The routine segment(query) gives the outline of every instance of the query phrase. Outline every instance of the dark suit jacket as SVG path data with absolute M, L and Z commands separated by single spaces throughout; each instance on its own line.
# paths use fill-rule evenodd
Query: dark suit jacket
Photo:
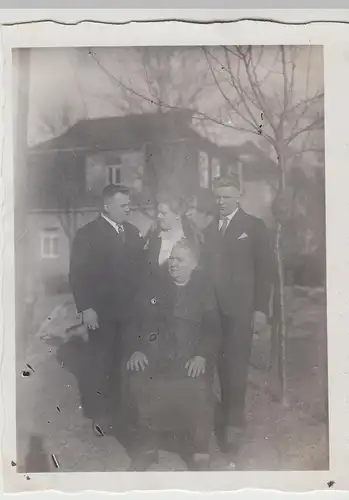
M 144 265 L 144 242 L 137 228 L 129 223 L 123 223 L 124 229 L 125 242 L 112 226 L 101 216 L 78 230 L 72 246 L 69 278 L 77 309 L 80 312 L 92 307 L 102 319 L 122 320 L 133 314 L 133 302 L 138 286 L 139 279 Z
M 216 274 L 216 288 L 218 300 L 222 310 L 226 315 L 234 317 L 248 316 L 257 310 L 268 314 L 272 279 L 272 254 L 269 234 L 265 223 L 260 219 L 246 213 L 240 208 L 229 224 L 224 236 L 219 235 L 219 264 Z
M 217 303 L 212 285 L 198 268 L 193 273 L 188 284 L 183 287 L 178 287 L 173 283 L 169 273 L 153 275 L 144 285 L 137 294 L 135 312 L 125 335 L 128 358 L 134 351 L 141 351 L 147 355 L 155 371 L 167 371 L 173 369 L 182 373 L 186 361 L 194 356 L 203 356 L 211 366 L 216 356 L 219 343 L 219 324 Z

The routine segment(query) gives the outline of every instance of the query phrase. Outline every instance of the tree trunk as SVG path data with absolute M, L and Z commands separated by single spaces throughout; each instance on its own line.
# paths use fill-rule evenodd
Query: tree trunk
M 78 226 L 78 212 L 74 210 L 67 209 L 65 212 L 56 214 L 62 228 L 68 240 L 69 248 L 70 251 Z
M 287 338 L 286 313 L 285 306 L 285 292 L 284 273 L 282 251 L 281 246 L 282 226 L 281 222 L 277 222 L 275 242 L 275 251 L 277 270 L 278 287 L 277 285 L 279 297 L 279 308 L 278 335 L 279 339 L 278 346 L 278 369 L 280 384 L 280 391 L 281 401 L 284 406 L 288 406 L 287 389 L 287 354 L 286 356 Z
M 269 362 L 269 370 L 271 371 L 275 369 L 278 365 L 278 352 L 279 336 L 280 314 L 280 294 L 276 281 L 273 288 L 272 314 L 271 335 L 270 351 Z
M 280 177 L 278 195 L 281 201 L 280 210 L 277 219 L 275 239 L 275 248 L 276 268 L 277 282 L 276 289 L 278 293 L 278 302 L 279 306 L 278 317 L 278 371 L 280 386 L 280 399 L 283 406 L 288 406 L 287 381 L 287 327 L 286 316 L 285 293 L 285 289 L 284 268 L 281 242 L 283 233 L 283 222 L 288 216 L 288 208 L 287 201 L 285 197 L 286 191 L 286 162 L 282 152 L 282 147 L 277 150 Z

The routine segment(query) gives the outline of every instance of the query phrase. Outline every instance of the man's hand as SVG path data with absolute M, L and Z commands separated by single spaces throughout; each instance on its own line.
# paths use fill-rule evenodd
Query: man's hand
M 189 377 L 195 378 L 202 374 L 204 374 L 206 367 L 206 359 L 200 356 L 196 356 L 190 360 L 186 363 L 185 368 L 188 369 L 188 373 Z
M 138 371 L 141 369 L 143 372 L 145 369 L 147 365 L 148 367 L 148 360 L 146 356 L 146 355 L 141 352 L 137 351 L 138 352 L 133 353 L 130 359 L 127 363 L 127 369 L 133 371 Z
M 264 330 L 267 325 L 267 318 L 266 314 L 260 311 L 255 311 L 253 316 L 252 323 L 252 328 L 253 334 L 257 334 Z
M 93 310 L 95 309 L 89 308 L 91 309 L 84 310 L 82 313 L 82 318 L 84 325 L 86 325 L 88 329 L 90 329 L 94 330 L 99 328 L 99 323 L 97 313 Z

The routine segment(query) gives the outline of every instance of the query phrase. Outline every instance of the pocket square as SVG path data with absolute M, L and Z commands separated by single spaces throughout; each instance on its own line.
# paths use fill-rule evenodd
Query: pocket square
M 238 238 L 238 240 L 244 239 L 249 237 L 248 236 L 245 232 L 241 234 Z

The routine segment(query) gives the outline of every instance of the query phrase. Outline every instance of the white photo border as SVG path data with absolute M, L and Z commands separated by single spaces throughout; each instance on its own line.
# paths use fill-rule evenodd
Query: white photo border
M 86 22 L 72 26 L 63 26 L 52 22 L 2 27 L 1 51 L 2 111 L 1 132 L 2 158 L 0 174 L 1 180 L 1 247 L 0 273 L 2 277 L 0 315 L 2 320 L 1 357 L 1 454 L 3 466 L 3 485 L 6 492 L 53 490 L 67 492 L 78 492 L 90 490 L 117 492 L 141 490 L 181 490 L 201 492 L 226 491 L 249 488 L 289 491 L 327 490 L 329 481 L 333 481 L 337 490 L 349 489 L 349 427 L 348 422 L 349 410 L 349 230 L 346 223 L 349 218 L 349 170 L 348 166 L 349 138 L 347 131 L 347 119 L 349 107 L 349 26 L 335 23 L 319 23 L 304 25 L 287 25 L 258 21 L 242 21 L 230 24 L 189 24 L 178 22 L 114 25 L 106 25 Z M 45 47 L 173 45 L 179 46 L 200 45 L 320 45 L 324 46 L 325 83 L 326 191 L 327 302 L 330 438 L 330 471 L 226 472 L 158 472 L 136 473 L 124 472 L 102 473 L 52 473 L 30 474 L 30 482 L 11 465 L 16 456 L 15 393 L 15 340 L 14 259 L 13 114 L 16 103 L 12 97 L 17 75 L 12 66 L 12 48 Z M 222 18 L 212 11 L 212 18 Z

